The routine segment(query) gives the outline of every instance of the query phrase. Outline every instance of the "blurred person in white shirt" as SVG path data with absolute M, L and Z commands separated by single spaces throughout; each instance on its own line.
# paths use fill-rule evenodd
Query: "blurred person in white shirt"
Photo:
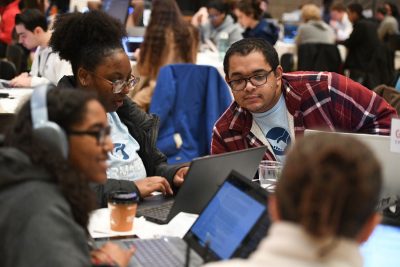
M 46 18 L 38 9 L 27 9 L 20 14 L 16 15 L 15 22 L 15 30 L 18 36 L 19 43 L 21 43 L 27 49 L 31 50 L 36 48 L 30 72 L 24 72 L 10 81 L 10 85 L 13 87 L 35 87 L 40 85 L 49 84 L 57 85 L 58 82 L 63 76 L 72 74 L 72 70 L 69 62 L 60 59 L 58 53 L 54 53 L 48 45 L 52 33 L 48 30 L 48 26 Z
M 353 29 L 352 23 L 349 19 L 346 11 L 346 7 L 341 3 L 336 3 L 331 6 L 330 14 L 331 18 L 330 23 L 331 27 L 334 29 L 336 36 L 336 40 L 338 41 L 342 41 L 347 39 L 350 35 Z

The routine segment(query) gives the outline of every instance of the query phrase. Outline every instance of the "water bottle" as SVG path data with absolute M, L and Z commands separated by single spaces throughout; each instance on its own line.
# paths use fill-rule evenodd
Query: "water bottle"
M 219 35 L 218 44 L 217 44 L 219 55 L 220 60 L 223 61 L 224 57 L 226 52 L 229 47 L 229 36 L 227 32 L 221 32 Z

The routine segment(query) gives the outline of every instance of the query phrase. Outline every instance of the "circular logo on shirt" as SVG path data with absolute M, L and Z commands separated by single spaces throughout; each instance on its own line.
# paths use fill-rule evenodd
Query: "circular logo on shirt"
M 276 128 L 273 128 L 267 133 L 266 137 L 269 141 L 275 154 L 280 156 L 284 155 L 285 150 L 287 146 L 291 143 L 291 139 L 289 133 L 284 128 L 278 127 L 274 127 Z

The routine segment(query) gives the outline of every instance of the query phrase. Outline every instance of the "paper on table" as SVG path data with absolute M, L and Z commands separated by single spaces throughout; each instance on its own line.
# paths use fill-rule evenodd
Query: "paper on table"
M 197 214 L 191 214 L 182 212 L 177 215 L 166 225 L 159 225 L 145 220 L 144 217 L 135 218 L 134 221 L 133 231 L 121 232 L 111 231 L 109 221 L 110 213 L 108 208 L 104 208 L 93 211 L 90 217 L 90 221 L 88 227 L 89 231 L 93 238 L 117 236 L 136 235 L 140 238 L 154 238 L 162 236 L 176 236 L 182 238 L 194 222 L 198 216 Z

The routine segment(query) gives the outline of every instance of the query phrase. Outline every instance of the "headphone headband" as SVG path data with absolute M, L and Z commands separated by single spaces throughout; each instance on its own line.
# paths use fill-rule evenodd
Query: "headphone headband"
M 35 88 L 32 94 L 30 103 L 31 111 L 32 126 L 35 139 L 47 146 L 51 150 L 55 150 L 59 152 L 66 159 L 68 156 L 68 141 L 67 136 L 64 131 L 57 123 L 48 120 L 47 96 L 47 92 L 53 87 L 43 86 L 39 87 Z

